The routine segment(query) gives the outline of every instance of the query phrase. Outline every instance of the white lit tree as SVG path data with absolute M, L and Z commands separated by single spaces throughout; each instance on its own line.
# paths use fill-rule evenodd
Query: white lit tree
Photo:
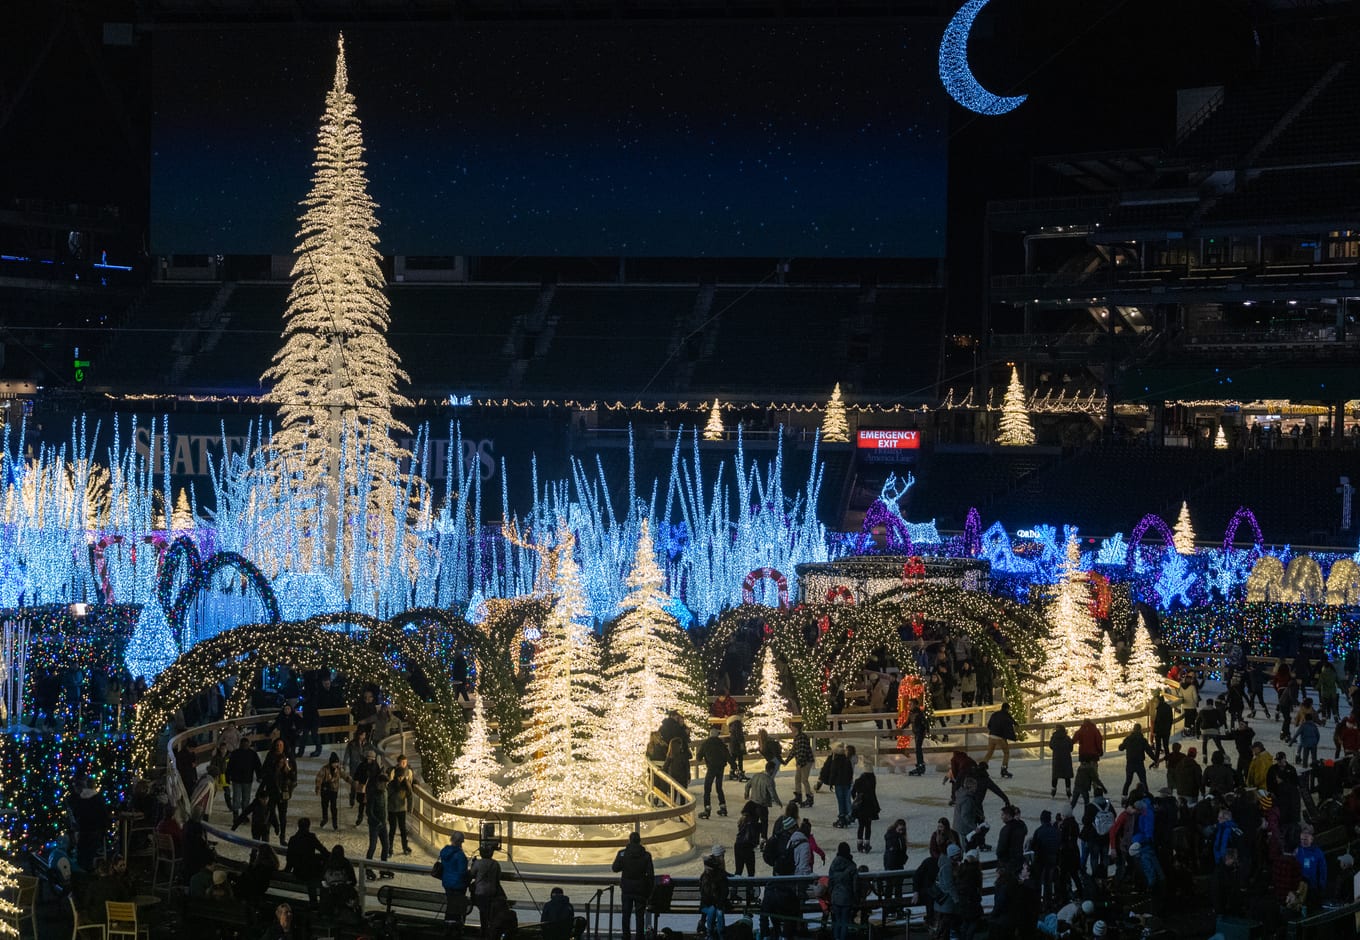
M 462 807 L 478 810 L 495 812 L 504 810 L 509 802 L 508 794 L 498 779 L 502 769 L 489 740 L 483 697 L 479 695 L 474 705 L 473 714 L 461 752 L 452 765 L 454 787 L 440 798 Z
M 18 890 L 18 877 L 23 871 L 9 859 L 10 847 L 7 840 L 0 836 L 0 937 L 17 937 L 21 935 L 14 925 L 18 923 L 23 912 L 16 903 Z
M 721 403 L 716 397 L 712 404 L 707 422 L 702 434 L 704 441 L 715 441 L 722 440 L 725 432 L 721 414 Z
M 313 511 L 324 513 L 319 531 L 325 533 L 328 556 L 338 551 L 334 533 L 337 520 L 367 518 L 369 527 L 391 518 L 401 489 L 396 484 L 406 455 L 391 435 L 409 430 L 393 417 L 393 408 L 410 404 L 398 389 L 407 378 L 386 338 L 390 319 L 377 236 L 376 205 L 369 196 L 362 133 L 353 95 L 348 90 L 343 35 L 339 41 L 333 87 L 327 94 L 315 152 L 312 187 L 304 201 L 292 283 L 284 316 L 283 343 L 262 379 L 271 386 L 265 399 L 278 405 L 280 423 L 272 442 L 296 486 L 317 501 Z M 350 533 L 355 540 L 369 537 L 363 530 Z
M 1213 448 L 1219 450 L 1228 449 L 1229 443 L 1225 433 L 1224 427 L 1220 424 L 1217 429 L 1213 443 Z
M 1187 502 L 1183 501 L 1173 532 L 1174 550 L 1183 555 L 1195 554 L 1195 543 L 1196 537 L 1193 527 Z
M 1102 632 L 1091 613 L 1089 602 L 1090 597 L 1085 573 L 1080 570 L 1078 545 L 1074 534 L 1068 540 L 1057 592 L 1049 613 L 1050 632 L 1041 641 L 1045 661 L 1037 678 L 1035 715 L 1042 721 L 1067 721 L 1091 714 L 1098 666 L 1097 648 Z
M 663 590 L 665 576 L 659 565 L 648 525 L 644 520 L 627 585 L 630 590 L 620 605 L 626 611 L 609 634 L 603 674 L 606 710 L 600 725 L 600 740 L 607 742 L 611 769 L 606 778 L 616 786 L 616 802 L 635 802 L 647 775 L 646 749 L 652 732 L 658 728 L 669 710 L 676 710 L 696 735 L 708 721 L 701 669 L 693 645 L 665 606 L 670 597 Z
M 1093 706 L 1105 714 L 1114 714 L 1121 713 L 1135 706 L 1133 701 L 1142 699 L 1141 693 L 1132 694 L 1122 683 L 1123 673 L 1119 666 L 1114 646 L 1108 635 L 1102 632 L 1094 685 Z
M 1163 693 L 1166 689 L 1165 675 L 1162 662 L 1140 612 L 1135 629 L 1127 663 L 1124 672 L 1124 683 L 1131 695 L 1137 689 L 1140 700 L 1146 700 Z
M 188 530 L 195 527 L 194 516 L 188 497 L 186 489 L 181 487 L 178 492 L 172 513 L 172 519 L 171 528 L 178 531 Z
M 744 720 L 744 729 L 749 739 L 753 739 L 762 728 L 770 734 L 785 734 L 790 730 L 791 711 L 781 689 L 781 682 L 771 645 L 766 643 L 761 658 L 761 666 L 758 678 L 756 699 Z
M 578 566 L 573 556 L 571 532 L 564 526 L 559 530 L 556 569 L 553 588 L 557 600 L 542 626 L 529 683 L 521 701 L 529 716 L 517 742 L 515 756 L 520 762 L 511 785 L 514 792 L 530 794 L 530 812 L 545 815 L 562 815 L 600 804 L 596 762 L 590 760 L 592 735 L 605 708 L 600 686 L 598 651 L 594 634 L 585 623 L 589 615 Z
M 842 399 L 839 383 L 836 383 L 831 397 L 827 404 L 821 429 L 821 437 L 823 441 L 828 442 L 840 443 L 849 442 L 850 434 L 846 414 L 845 404 Z
M 1029 446 L 1035 444 L 1035 436 L 1026 405 L 1026 394 L 1017 369 L 1013 365 L 1011 378 L 1002 403 L 1002 411 L 996 443 L 1003 446 Z

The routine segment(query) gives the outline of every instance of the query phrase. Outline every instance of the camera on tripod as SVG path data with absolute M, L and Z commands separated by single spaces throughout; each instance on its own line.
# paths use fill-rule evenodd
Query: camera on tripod
M 478 844 L 479 854 L 484 851 L 496 852 L 500 850 L 502 846 L 499 830 L 499 822 L 493 821 L 483 821 L 480 826 L 479 845 Z

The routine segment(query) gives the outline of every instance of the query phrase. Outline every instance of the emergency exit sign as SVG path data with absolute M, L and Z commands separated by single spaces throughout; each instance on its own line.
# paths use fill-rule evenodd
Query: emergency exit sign
M 919 430 L 895 429 L 868 429 L 860 428 L 857 433 L 857 448 L 869 450 L 909 450 L 920 449 L 920 434 Z

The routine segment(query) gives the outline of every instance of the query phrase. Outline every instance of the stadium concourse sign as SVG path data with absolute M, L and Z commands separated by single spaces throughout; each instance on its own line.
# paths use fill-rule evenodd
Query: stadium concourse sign
M 889 451 L 916 450 L 920 448 L 921 439 L 919 430 L 911 429 L 882 429 L 860 428 L 857 433 L 857 448 L 863 450 Z

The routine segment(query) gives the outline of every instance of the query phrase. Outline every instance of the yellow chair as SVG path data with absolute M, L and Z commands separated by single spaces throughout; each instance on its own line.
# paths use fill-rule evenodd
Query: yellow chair
M 38 885 L 38 879 L 30 876 L 16 875 L 17 891 L 14 897 L 16 909 L 13 913 L 0 912 L 0 924 L 7 926 L 13 930 L 16 936 L 22 937 L 23 933 L 22 923 L 27 920 L 31 923 L 32 933 L 35 940 L 38 936 L 36 914 Z
M 138 925 L 136 904 L 129 902 L 121 902 L 107 901 L 106 905 L 107 921 L 107 938 L 122 937 L 130 937 L 136 940 L 140 935 L 149 938 L 149 927 Z
M 107 938 L 107 933 L 105 925 L 100 923 L 82 923 L 79 911 L 73 897 L 67 897 L 71 908 L 73 927 L 72 940 L 79 940 L 83 932 L 90 931 L 96 932 L 102 938 Z

